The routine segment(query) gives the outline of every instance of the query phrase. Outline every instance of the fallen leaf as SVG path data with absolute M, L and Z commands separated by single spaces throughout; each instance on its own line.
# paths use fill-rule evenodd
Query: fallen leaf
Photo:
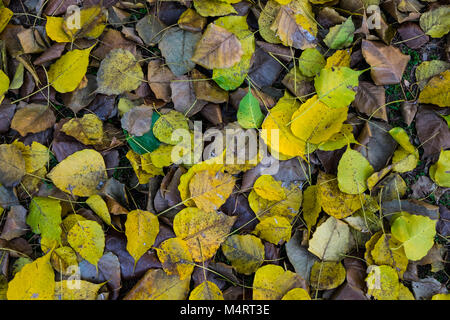
M 179 276 L 181 281 L 190 277 L 194 269 L 194 264 L 187 243 L 183 240 L 179 238 L 169 238 L 160 244 L 159 248 L 156 249 L 158 256 L 158 258 L 161 262 L 162 266 L 166 273 L 170 275 L 174 274 Z
M 97 222 L 88 220 L 79 221 L 68 231 L 67 238 L 68 242 L 73 249 L 82 257 L 95 266 L 103 255 L 104 248 L 105 244 L 105 239 L 103 231 L 101 226 Z
M 51 252 L 47 253 L 47 254 L 24 266 L 21 271 L 17 273 L 13 279 L 8 283 L 8 287 L 6 295 L 8 300 L 53 300 L 54 298 L 55 287 L 54 272 L 50 263 Z
M 110 51 L 100 64 L 97 74 L 97 79 L 98 87 L 97 92 L 108 95 L 119 94 L 137 89 L 144 77 L 141 67 L 135 57 L 130 51 L 118 48 L 120 49 L 114 49 Z
M 236 217 L 230 217 L 220 212 L 214 212 L 207 213 L 197 208 L 185 208 L 176 214 L 173 224 L 174 231 L 177 236 L 178 237 L 186 241 L 194 261 L 199 262 L 204 261 L 212 257 L 225 239 L 236 219 Z
M 410 59 L 410 57 L 401 53 L 399 49 L 391 46 L 387 46 L 379 42 L 363 40 L 361 46 L 363 55 L 368 64 L 371 66 L 371 76 L 376 85 L 381 85 L 396 84 L 400 82 L 406 66 Z
M 204 281 L 206 282 L 203 282 L 192 290 L 189 296 L 189 300 L 201 300 L 203 301 L 208 300 L 224 300 L 223 295 L 220 289 L 219 289 L 215 283 L 208 281 Z
M 127 219 L 125 225 L 125 233 L 127 237 L 127 250 L 134 259 L 135 265 L 142 255 L 151 248 L 154 243 L 159 231 L 159 225 L 158 218 L 153 213 L 137 209 L 129 212 L 127 215 Z
M 253 288 L 253 300 L 279 300 L 292 289 L 297 288 L 307 289 L 305 280 L 297 274 L 290 271 L 285 271 L 282 267 L 271 264 L 269 264 L 259 268 L 256 272 L 252 286 Z
M 256 229 L 252 232 L 259 237 L 276 245 L 285 242 L 289 241 L 291 236 L 292 227 L 288 219 L 282 216 L 278 216 L 274 216 L 266 217 L 262 218 L 255 228 Z
M 48 80 L 55 90 L 62 93 L 74 91 L 79 85 L 86 73 L 89 62 L 89 57 L 92 47 L 84 50 L 75 49 L 63 55 L 54 63 L 50 67 L 48 74 Z
M 191 59 L 194 62 L 208 69 L 221 68 L 226 68 L 231 67 L 240 61 L 243 54 L 243 50 L 239 39 L 231 32 L 215 24 L 209 24 L 202 37 L 197 44 L 194 54 Z
M 29 133 L 36 133 L 41 132 L 53 126 L 56 122 L 56 118 L 51 108 L 45 105 L 37 104 L 32 103 L 18 110 L 15 114 L 11 122 L 11 128 L 19 132 L 22 136 L 26 136 Z
M 85 150 L 79 151 L 69 156 L 52 169 L 50 173 L 47 175 L 60 190 L 73 195 L 84 196 L 90 196 L 98 193 L 101 187 L 107 179 L 106 171 L 104 160 L 100 153 L 94 150 L 86 149 Z
M 335 262 L 330 261 L 326 262 L 315 262 L 313 266 L 312 266 L 310 278 L 311 287 L 320 290 L 328 290 L 336 288 L 344 282 L 346 278 L 346 270 L 341 262 Z
M 0 160 L 1 164 L 0 169 L 0 183 L 7 187 L 15 186 L 19 184 L 26 173 L 25 161 L 19 148 L 11 144 L 2 144 L 0 147 Z

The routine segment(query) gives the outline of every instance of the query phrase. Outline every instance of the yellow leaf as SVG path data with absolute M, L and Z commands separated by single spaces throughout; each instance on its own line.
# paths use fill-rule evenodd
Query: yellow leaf
M 70 230 L 67 235 L 68 242 L 73 249 L 82 257 L 90 263 L 96 266 L 101 257 L 102 257 L 105 245 L 105 236 L 102 228 L 97 222 L 89 220 L 82 221 L 78 221 Z
M 231 264 L 238 273 L 249 275 L 255 272 L 264 261 L 265 251 L 264 246 L 259 238 L 251 235 L 230 235 L 222 245 L 222 251 Z
M 296 273 L 290 271 L 286 271 L 280 266 L 269 264 L 260 268 L 256 271 L 252 287 L 253 287 L 253 300 L 279 300 L 290 291 L 295 288 L 302 288 L 306 290 L 306 284 L 304 279 Z
M 277 201 L 285 199 L 286 195 L 284 190 L 281 185 L 281 181 L 277 181 L 270 175 L 261 175 L 255 182 L 253 188 L 258 195 L 263 198 L 272 201 Z
M 104 284 L 104 283 L 97 284 L 82 280 L 75 279 L 77 280 L 63 280 L 59 282 L 56 282 L 55 291 L 55 300 L 96 300 L 98 291 Z
M 86 145 L 92 145 L 101 144 L 103 137 L 103 122 L 94 114 L 89 113 L 80 118 L 73 118 L 67 122 L 62 126 L 61 131 L 68 135 L 73 137 L 82 143 Z
M 115 95 L 134 90 L 138 88 L 144 77 L 141 66 L 134 55 L 130 51 L 119 48 L 111 50 L 101 62 L 97 74 L 97 79 L 98 87 L 97 92 L 108 95 Z
M 255 190 L 251 191 L 248 198 L 250 207 L 254 212 L 257 218 L 261 220 L 267 217 L 280 216 L 286 218 L 290 223 L 295 218 L 299 211 L 302 201 L 302 192 L 300 188 L 296 185 L 292 183 L 288 188 L 284 188 L 286 196 L 286 198 L 282 200 L 278 201 L 271 201 L 263 198 L 258 195 Z
M 12 17 L 13 17 L 14 13 L 10 9 L 6 7 L 2 7 L 1 9 L 0 7 L 0 33 L 5 29 L 9 22 Z
M 397 299 L 398 300 L 415 300 L 414 296 L 413 295 L 409 289 L 401 283 L 399 283 L 399 293 Z
M 450 300 L 450 294 L 436 294 L 432 296 L 432 300 Z
M 190 292 L 189 300 L 224 300 L 223 295 L 221 291 L 215 283 L 208 281 L 204 281 L 192 290 L 191 294 Z
M 49 82 L 55 89 L 57 91 L 61 93 L 71 92 L 75 90 L 79 85 L 86 73 L 89 62 L 89 54 L 93 47 L 82 50 L 75 49 L 66 53 L 50 66 L 48 73 L 48 78 Z
M 409 136 L 404 129 L 399 127 L 395 127 L 389 131 L 390 135 L 399 143 L 399 147 L 397 149 L 394 153 L 392 160 L 392 164 L 393 171 L 400 172 L 400 173 L 407 172 L 412 170 L 416 167 L 419 160 L 419 153 L 417 149 L 413 146 L 409 140 Z
M 57 17 L 47 16 L 46 19 L 46 33 L 51 40 L 61 43 L 67 42 L 71 42 L 72 40 L 71 36 L 67 34 L 64 30 L 63 26 L 65 22 L 63 17 Z
M 255 234 L 261 238 L 272 243 L 276 245 L 280 244 L 281 242 L 285 242 L 289 241 L 291 237 L 292 227 L 289 221 L 285 217 L 279 216 L 273 216 L 264 218 L 258 223 L 253 232 Z
M 184 205 L 189 207 L 196 206 L 195 202 L 191 198 L 191 196 L 189 187 L 190 181 L 195 174 L 202 171 L 207 170 L 212 174 L 219 171 L 219 170 L 223 170 L 224 165 L 216 162 L 216 157 L 211 159 L 207 160 L 194 165 L 184 174 L 180 178 L 180 182 L 178 188 L 182 200 Z
M 421 92 L 419 96 L 419 102 L 424 103 L 429 103 L 437 105 L 441 107 L 450 107 L 450 93 L 448 89 L 450 86 L 450 70 L 447 70 L 442 73 L 432 78 Z
M 323 151 L 331 151 L 335 150 L 340 149 L 349 144 L 358 142 L 354 139 L 353 130 L 353 126 L 350 124 L 346 124 L 344 123 L 341 128 L 340 131 L 334 134 L 326 141 L 321 143 L 318 148 Z
M 163 269 L 149 269 L 146 273 L 132 289 L 127 294 L 124 298 L 124 300 L 185 300 L 189 291 L 190 277 L 182 280 L 176 275 L 168 275 Z
M 9 78 L 3 71 L 4 70 L 0 70 L 0 99 L 3 100 L 3 97 L 5 93 L 9 90 L 10 83 L 10 79 Z
M 126 158 L 129 160 L 136 175 L 140 184 L 147 184 L 151 178 L 159 174 L 162 176 L 163 172 L 161 168 L 156 168 L 155 166 L 155 169 L 159 169 L 160 170 L 155 170 L 155 172 L 150 172 L 150 173 L 145 170 L 144 169 L 144 161 L 146 164 L 146 168 L 148 171 L 151 167 L 152 168 L 149 163 L 144 160 L 147 159 L 137 153 L 130 149 L 126 154 Z
M 365 198 L 355 195 L 344 193 L 339 189 L 336 176 L 320 172 L 317 181 L 319 201 L 324 211 L 328 214 L 338 219 L 341 219 L 351 215 L 357 210 L 362 207 Z
M 286 293 L 281 300 L 311 300 L 311 298 L 306 290 L 302 288 L 294 288 Z
M 76 152 L 69 156 L 52 169 L 48 176 L 59 189 L 67 193 L 85 197 L 97 194 L 107 179 L 105 164 L 104 160 L 100 153 L 94 150 L 87 149 Z
M 233 13 L 237 13 L 233 6 L 225 1 L 217 0 L 194 0 L 194 6 L 196 10 L 200 15 L 204 17 L 213 16 L 220 16 L 227 15 Z
M 310 233 L 311 229 L 316 223 L 319 215 L 321 211 L 321 206 L 319 192 L 319 186 L 315 185 L 312 185 L 307 187 L 303 194 L 303 217 L 306 223 L 308 230 L 308 236 Z
M 390 236 L 386 234 L 382 234 L 379 239 L 375 244 L 373 248 L 370 253 L 373 261 L 377 265 L 388 265 L 398 272 L 400 278 L 402 278 L 405 271 L 406 271 L 409 261 L 405 254 L 404 250 L 400 242 Z
M 105 201 L 103 200 L 101 196 L 97 195 L 92 195 L 86 200 L 86 204 L 88 204 L 91 209 L 103 220 L 106 224 L 111 226 L 111 217 L 107 206 Z
M 78 265 L 77 257 L 75 252 L 72 248 L 67 246 L 63 246 L 55 249 L 52 253 L 51 258 L 51 263 L 54 269 L 60 273 L 64 275 L 69 276 L 73 275 L 73 271 L 76 271 L 72 268 Z
M 199 262 L 204 261 L 212 257 L 225 239 L 237 218 L 228 216 L 220 212 L 214 212 L 207 213 L 197 208 L 185 208 L 176 214 L 173 223 L 173 228 L 176 236 L 186 241 L 194 261 Z
M 42 257 L 37 259 L 31 263 L 25 265 L 20 272 L 18 272 L 8 285 L 7 298 L 9 300 L 53 300 L 54 296 L 55 288 L 54 272 L 50 263 L 51 251 Z
M 332 136 L 340 131 L 343 123 L 347 119 L 348 107 L 338 108 L 333 108 L 329 107 L 318 99 L 317 95 L 315 95 L 300 106 L 300 108 L 293 113 L 290 127 L 294 135 L 306 142 L 314 144 L 318 144 L 329 140 Z
M 160 175 L 164 175 L 162 168 L 155 166 L 152 161 L 151 157 L 151 153 L 147 153 L 140 156 L 142 169 L 147 173 L 153 176 Z
M 163 268 L 167 274 L 172 275 L 174 274 L 179 276 L 181 281 L 190 277 L 194 269 L 194 264 L 187 243 L 183 240 L 179 238 L 169 238 L 160 244 L 159 248 L 156 248 L 157 254 Z
M 337 50 L 329 57 L 328 57 L 326 62 L 325 69 L 329 69 L 333 67 L 346 67 L 350 68 L 350 64 L 352 48 L 348 48 L 347 49 Z
M 26 146 L 21 142 L 16 140 L 11 144 L 16 146 L 22 153 L 25 163 L 26 172 L 31 173 L 35 172 L 47 165 L 49 161 L 49 152 L 47 147 L 35 141 L 34 140 L 30 146 Z
M 187 119 L 183 114 L 177 111 L 172 110 L 165 114 L 161 115 L 158 119 L 153 126 L 153 133 L 157 139 L 163 142 L 168 144 L 175 145 L 181 141 L 181 137 L 173 137 L 174 130 L 189 130 Z
M 368 290 L 367 293 L 373 297 L 378 300 L 397 300 L 399 293 L 399 282 L 397 273 L 392 267 L 384 265 L 378 266 L 371 265 L 368 269 L 368 275 L 365 280 L 367 285 Z
M 305 141 L 298 138 L 293 134 L 288 123 L 291 121 L 293 113 L 298 109 L 299 105 L 298 101 L 288 94 L 285 94 L 270 111 L 266 117 L 262 125 L 262 129 L 260 135 L 263 140 L 271 149 L 272 156 L 274 155 L 274 151 L 290 157 L 300 156 L 304 157 L 306 146 Z M 312 147 L 310 152 L 314 151 Z
M 106 26 L 106 16 L 103 12 L 102 8 L 98 6 L 94 6 L 80 10 L 80 22 L 79 26 L 68 24 L 68 20 L 65 20 L 63 26 L 64 31 L 73 39 L 81 37 L 98 38 L 103 32 Z
M 151 212 L 140 210 L 129 211 L 125 225 L 125 232 L 127 239 L 127 250 L 134 259 L 136 264 L 143 254 L 149 250 L 154 243 L 159 231 L 159 222 L 157 217 Z
M 336 288 L 344 282 L 346 278 L 346 270 L 341 262 L 331 262 L 333 261 L 325 262 L 318 262 L 316 261 L 313 265 L 311 269 L 310 278 L 310 283 L 312 287 L 318 290 L 328 290 Z
M 156 150 L 152 151 L 150 155 L 153 165 L 159 168 L 167 167 L 171 165 L 174 162 L 178 160 L 179 159 L 173 159 L 172 161 L 172 151 L 174 147 L 170 145 L 161 144 Z
M 227 200 L 233 190 L 235 183 L 235 178 L 231 175 L 227 173 L 215 172 L 217 173 L 212 174 L 207 169 L 194 174 L 189 183 L 189 190 L 193 201 L 194 201 L 198 208 L 206 212 L 211 212 L 219 209 Z

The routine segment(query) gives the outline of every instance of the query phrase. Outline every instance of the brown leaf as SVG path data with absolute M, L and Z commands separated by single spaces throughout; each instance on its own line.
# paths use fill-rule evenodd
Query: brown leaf
M 151 89 L 157 98 L 169 103 L 171 100 L 171 92 L 170 85 L 171 81 L 176 78 L 170 69 L 163 64 L 162 60 L 151 60 L 148 64 L 148 82 Z
M 141 136 L 150 130 L 152 120 L 153 110 L 150 106 L 142 105 L 133 108 L 129 111 L 124 114 L 121 120 L 121 124 L 123 129 L 127 130 L 131 135 L 136 136 Z
M 17 238 L 25 234 L 29 228 L 26 223 L 26 219 L 27 211 L 22 205 L 16 205 L 11 207 L 6 219 L 0 238 L 4 239 L 9 241 L 14 238 Z
M 102 35 L 100 45 L 90 54 L 100 60 L 103 60 L 110 51 L 114 49 L 121 48 L 129 51 L 136 56 L 136 44 L 131 41 L 127 40 L 122 34 L 123 33 L 113 29 L 109 29 Z
M 214 103 L 223 103 L 228 101 L 228 92 L 219 87 L 214 81 L 210 80 L 205 80 L 208 78 L 194 68 L 191 73 L 192 78 L 192 82 L 195 94 L 197 99 L 206 101 Z
M 283 44 L 290 47 L 291 46 L 295 48 L 303 50 L 307 48 L 312 48 L 316 46 L 316 39 L 309 31 L 304 29 L 296 23 L 296 18 L 294 12 L 290 7 L 286 6 L 281 6 L 275 19 L 273 23 L 270 28 L 272 31 L 276 32 Z
M 326 29 L 346 21 L 346 19 L 339 14 L 334 8 L 330 7 L 323 7 L 318 13 L 316 19 L 318 23 L 319 24 Z
M 170 83 L 171 93 L 172 91 L 172 100 L 174 105 L 174 109 L 180 112 L 189 117 L 201 111 L 201 110 L 208 102 L 198 99 L 195 94 L 193 82 L 186 76 L 178 77 Z
M 412 49 L 416 49 L 420 48 L 424 45 L 429 41 L 429 36 L 424 33 L 418 24 L 411 22 L 407 22 L 400 25 L 400 26 L 397 30 L 401 38 L 405 45 L 406 45 Z
M 209 121 L 214 125 L 218 125 L 223 123 L 222 114 L 220 106 L 216 104 L 208 103 L 210 104 L 205 105 L 201 111 L 201 115 Z
M 369 82 L 365 81 L 360 81 L 358 86 L 357 93 L 353 102 L 353 106 L 360 112 L 365 114 L 371 117 L 379 118 L 383 120 L 388 121 L 386 109 L 385 104 L 386 102 L 385 91 L 384 87 L 380 86 L 376 86 Z
M 11 128 L 19 132 L 23 137 L 29 133 L 37 133 L 45 130 L 53 126 L 56 120 L 55 116 L 52 110 L 48 106 L 39 104 L 29 104 L 16 112 L 12 120 Z
M 381 3 L 382 8 L 386 10 L 392 16 L 396 19 L 398 23 L 402 23 L 406 21 L 414 21 L 418 19 L 420 17 L 421 13 L 417 10 L 416 10 L 412 12 L 405 13 L 398 10 L 399 3 L 403 0 L 393 0 L 391 1 L 385 1 Z
M 362 131 L 357 139 L 360 144 L 355 147 L 355 150 L 359 152 L 367 159 L 376 172 L 385 167 L 397 147 L 397 143 L 388 132 L 391 128 L 391 126 L 385 123 L 377 121 L 367 121 Z
M 42 45 L 43 41 L 39 34 L 39 32 L 35 29 L 27 29 L 17 34 L 18 39 L 23 49 L 24 53 L 29 54 L 35 53 L 39 53 L 45 51 L 46 47 Z
M 415 118 L 416 120 L 415 125 L 419 139 L 424 150 L 423 157 L 427 157 L 433 154 L 438 153 L 443 149 L 444 150 L 450 148 L 450 130 L 445 120 L 431 107 L 425 105 L 421 105 Z
M 10 187 L 18 185 L 26 173 L 25 168 L 25 162 L 21 152 L 17 147 L 11 144 L 0 144 L 0 183 L 6 187 Z
M 243 50 L 241 44 L 236 35 L 221 27 L 211 23 L 207 28 L 199 42 L 198 42 L 193 56 L 190 60 L 208 69 L 221 68 L 226 68 L 231 67 L 240 61 L 243 54 Z
M 180 28 L 191 32 L 198 32 L 202 31 L 207 22 L 206 18 L 201 16 L 194 10 L 190 8 L 188 8 L 180 17 L 178 21 L 178 24 Z
M 408 126 L 411 124 L 414 119 L 418 108 L 417 107 L 417 102 L 412 102 L 406 101 L 401 104 L 400 109 L 402 116 L 403 119 Z
M 256 44 L 266 52 L 271 55 L 284 62 L 289 62 L 293 59 L 293 54 L 290 49 L 283 46 L 269 43 L 262 41 L 256 41 Z
M 16 105 L 15 104 L 11 104 L 7 101 L 5 99 L 1 105 L 0 103 L 0 133 L 4 133 L 8 131 L 10 127 L 12 118 L 13 118 L 16 109 Z
M 141 277 L 148 269 L 161 267 L 161 265 L 157 258 L 156 253 L 152 251 L 148 251 L 139 259 L 134 269 L 134 259 L 128 252 L 126 248 L 126 237 L 122 234 L 113 230 L 111 228 L 106 236 L 105 243 L 105 250 L 113 252 L 118 258 L 120 263 L 121 273 L 123 279 L 127 280 Z
M 38 57 L 34 60 L 34 64 L 36 65 L 40 65 L 45 64 L 45 63 L 60 58 L 65 48 L 66 43 L 55 43 Z
M 399 49 L 391 46 L 387 46 L 379 42 L 363 40 L 361 46 L 363 55 L 368 64 L 372 67 L 371 74 L 372 78 L 377 85 L 397 84 L 401 81 L 403 73 L 410 58 L 410 56 L 402 54 Z
M 62 14 L 66 12 L 69 6 L 78 4 L 78 0 L 67 0 L 63 1 L 57 0 L 49 0 L 45 7 L 44 13 L 49 16 L 57 16 Z
M 89 105 L 96 97 L 95 90 L 97 89 L 97 85 L 96 76 L 88 74 L 82 81 L 77 89 L 71 92 L 62 94 L 62 98 L 64 103 L 66 107 L 70 108 L 74 113 L 78 113 L 82 109 Z

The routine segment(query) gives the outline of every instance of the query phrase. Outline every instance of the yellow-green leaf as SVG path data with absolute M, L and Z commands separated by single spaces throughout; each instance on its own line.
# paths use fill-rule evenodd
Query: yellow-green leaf
M 411 260 L 415 261 L 419 260 L 425 256 L 434 244 L 434 238 L 436 234 L 436 221 L 425 216 L 417 215 L 413 215 L 406 212 L 402 212 L 402 215 L 395 219 L 391 227 L 391 233 L 396 239 L 402 243 L 406 256 Z
M 434 164 L 430 166 L 429 173 L 430 178 L 435 181 L 438 186 L 449 188 L 450 186 L 450 150 L 441 150 L 438 161 Z
M 228 237 L 226 241 L 222 245 L 222 250 L 224 254 L 238 273 L 249 275 L 255 272 L 264 261 L 265 251 L 261 240 L 255 236 L 249 235 L 233 235 Z
M 364 192 L 367 188 L 367 178 L 371 176 L 374 170 L 366 158 L 359 152 L 351 149 L 348 146 L 339 162 L 338 169 L 337 179 L 339 188 L 342 192 L 350 194 L 360 194 Z
M 310 283 L 312 287 L 318 290 L 328 290 L 336 288 L 344 282 L 346 277 L 346 270 L 343 265 L 339 262 L 328 261 L 322 262 L 318 262 L 316 261 L 313 265 L 311 269 L 310 279 Z
M 164 270 L 170 275 L 174 274 L 179 276 L 181 280 L 183 280 L 190 277 L 194 269 L 194 264 L 187 243 L 183 240 L 177 237 L 175 238 L 170 238 L 164 241 L 160 244 L 159 248 L 156 249 L 158 257 L 161 263 Z
M 272 243 L 276 245 L 280 244 L 281 242 L 285 242 L 289 241 L 291 237 L 292 227 L 288 219 L 284 217 L 280 216 L 272 216 L 263 218 L 258 224 L 253 232 L 255 234 L 261 238 Z

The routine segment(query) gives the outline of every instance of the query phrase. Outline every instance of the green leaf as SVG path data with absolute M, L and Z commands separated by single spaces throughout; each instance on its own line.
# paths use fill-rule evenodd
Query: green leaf
M 151 152 L 157 149 L 161 143 L 154 135 L 152 129 L 155 123 L 160 116 L 155 112 L 153 112 L 152 117 L 152 121 L 151 126 L 148 132 L 141 136 L 130 136 L 126 130 L 124 130 L 125 136 L 128 144 L 132 150 L 141 155 L 147 153 Z
M 244 96 L 240 102 L 239 107 L 237 114 L 237 118 L 238 122 L 242 127 L 247 129 L 252 128 L 259 128 L 264 120 L 264 116 L 260 108 L 259 101 L 252 95 L 250 87 L 248 93 Z
M 420 18 L 420 26 L 423 31 L 427 34 L 434 38 L 441 38 L 450 31 L 450 6 L 438 6 L 434 9 L 429 11 L 422 14 Z
M 224 28 L 228 31 L 233 33 L 240 41 L 243 52 L 240 62 L 230 68 L 216 69 L 213 70 L 213 80 L 223 89 L 228 91 L 230 90 L 234 90 L 242 84 L 246 77 L 250 68 L 250 64 L 252 56 L 255 50 L 255 39 L 253 33 L 248 28 L 246 20 L 246 16 L 228 16 L 217 19 L 214 24 Z
M 402 212 L 402 215 L 395 219 L 391 227 L 391 233 L 396 239 L 402 243 L 406 255 L 410 260 L 417 261 L 424 257 L 432 247 L 434 243 L 434 238 L 436 234 L 436 221 L 425 216 L 417 215 L 412 215 L 406 212 Z
M 336 67 L 338 68 L 322 69 L 319 75 L 315 77 L 315 81 L 314 83 L 319 99 L 330 107 L 334 108 L 347 107 L 355 98 L 357 92 L 353 90 L 357 87 L 359 82 L 358 77 L 364 71 L 356 71 L 346 67 Z
M 352 194 L 360 194 L 364 192 L 367 188 L 366 180 L 374 171 L 368 160 L 360 153 L 347 147 L 347 148 L 339 162 L 337 175 L 338 185 L 340 190 L 345 193 Z
M 42 237 L 61 242 L 61 236 L 62 230 L 60 226 L 62 222 L 61 215 L 62 209 L 59 200 L 41 197 L 34 197 L 30 204 L 29 213 L 26 220 L 27 224 L 31 227 L 33 232 L 37 234 L 42 234 Z
M 329 32 L 325 38 L 324 41 L 327 46 L 332 49 L 342 49 L 347 47 L 351 45 L 353 41 L 353 37 L 355 29 L 354 25 L 352 21 L 351 15 L 344 23 L 334 26 L 330 28 Z
M 302 74 L 307 77 L 313 77 L 326 65 L 326 61 L 322 55 L 317 49 L 313 48 L 306 48 L 302 53 L 299 59 L 299 69 Z

